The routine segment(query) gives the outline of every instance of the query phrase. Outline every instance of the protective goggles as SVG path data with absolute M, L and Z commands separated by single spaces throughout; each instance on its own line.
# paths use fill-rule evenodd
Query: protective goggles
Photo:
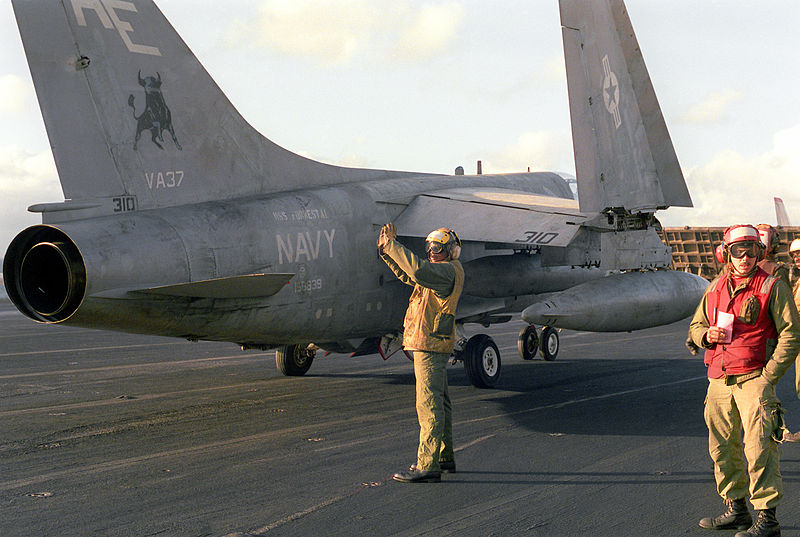
M 743 257 L 746 255 L 752 258 L 756 258 L 759 256 L 761 248 L 759 244 L 754 242 L 743 242 L 739 243 L 736 243 L 730 246 L 729 249 L 730 257 L 738 259 Z
M 426 252 L 431 253 L 438 254 L 444 251 L 445 246 L 441 243 L 430 241 L 426 241 Z
M 790 252 L 790 256 L 793 258 L 797 258 L 800 257 L 800 251 L 793 251 L 795 252 Z

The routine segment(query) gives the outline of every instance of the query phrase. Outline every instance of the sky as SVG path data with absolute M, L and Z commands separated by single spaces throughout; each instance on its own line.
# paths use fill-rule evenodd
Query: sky
M 266 137 L 294 152 L 331 164 L 450 174 L 458 164 L 474 174 L 477 160 L 482 160 L 484 173 L 548 170 L 574 174 L 566 83 L 557 0 L 226 0 L 160 0 L 161 9 L 243 116 Z M 796 0 L 670 0 L 627 0 L 628 10 L 694 203 L 694 209 L 673 208 L 657 213 L 664 226 L 725 226 L 735 223 L 776 223 L 772 197 L 783 198 L 793 224 L 800 225 L 800 60 L 795 52 L 800 10 Z M 25 210 L 34 203 L 64 200 L 10 3 L 0 2 L 0 202 L 0 257 L 19 230 L 40 222 L 40 216 Z

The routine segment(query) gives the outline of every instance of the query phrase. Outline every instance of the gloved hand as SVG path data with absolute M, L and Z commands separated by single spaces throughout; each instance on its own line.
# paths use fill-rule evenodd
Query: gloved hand
M 685 342 L 685 344 L 687 348 L 692 355 L 697 355 L 700 349 L 693 341 L 689 336 Z
M 382 227 L 377 243 L 378 248 L 382 250 L 390 241 L 396 239 L 397 233 L 395 225 L 392 223 L 388 223 Z

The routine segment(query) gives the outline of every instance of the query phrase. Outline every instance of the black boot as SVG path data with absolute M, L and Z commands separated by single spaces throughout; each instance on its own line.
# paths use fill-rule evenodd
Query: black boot
M 734 537 L 780 537 L 781 533 L 780 526 L 777 521 L 775 508 L 759 510 L 756 521 L 747 531 L 741 532 L 737 532 Z
M 420 470 L 416 469 L 403 472 L 394 473 L 393 479 L 400 482 L 412 483 L 431 482 L 441 482 L 441 471 L 422 471 Z
M 708 517 L 704 518 L 699 521 L 699 526 L 706 529 L 722 530 L 737 529 L 747 529 L 752 523 L 752 518 L 750 514 L 745 499 L 737 499 L 735 500 L 725 500 L 724 502 L 728 509 L 722 514 L 716 517 Z

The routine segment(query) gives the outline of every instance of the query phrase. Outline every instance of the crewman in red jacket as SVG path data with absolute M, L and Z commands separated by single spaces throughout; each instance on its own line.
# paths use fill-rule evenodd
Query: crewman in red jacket
M 708 287 L 690 325 L 690 338 L 699 346 L 704 348 L 709 382 L 704 413 L 709 432 L 709 452 L 713 461 L 717 488 L 727 507 L 727 511 L 716 517 L 703 518 L 698 524 L 707 529 L 741 529 L 734 537 L 780 537 L 780 527 L 776 518 L 776 508 L 782 496 L 778 445 L 786 429 L 783 423 L 781 405 L 775 394 L 775 384 L 793 364 L 800 349 L 800 320 L 789 286 L 781 279 L 768 274 L 757 265 L 765 250 L 756 228 L 750 225 L 736 225 L 725 230 L 723 240 L 726 268 Z M 748 494 L 758 515 L 754 523 L 745 500 Z

